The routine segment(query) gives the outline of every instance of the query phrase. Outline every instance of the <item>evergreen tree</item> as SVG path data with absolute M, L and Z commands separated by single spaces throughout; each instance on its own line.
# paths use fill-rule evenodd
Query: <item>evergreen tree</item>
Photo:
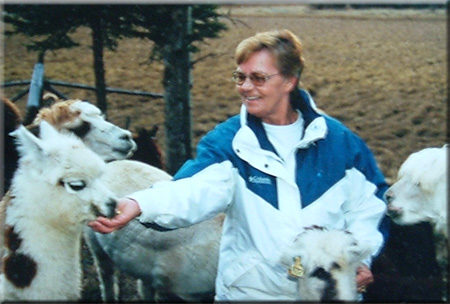
M 151 59 L 162 60 L 165 66 L 163 82 L 165 90 L 165 119 L 166 141 L 166 163 L 167 171 L 172 174 L 176 172 L 186 160 L 192 157 L 192 146 L 191 100 L 190 91 L 192 86 L 191 71 L 192 67 L 191 54 L 199 51 L 199 42 L 203 42 L 206 38 L 216 38 L 221 31 L 226 29 L 225 25 L 219 21 L 220 15 L 216 13 L 217 6 L 211 5 L 197 5 L 193 6 L 183 5 L 172 5 L 158 6 L 157 10 L 150 5 L 135 7 L 139 10 L 132 15 L 136 17 L 135 23 L 136 27 L 135 36 L 148 39 L 155 42 L 151 55 Z
M 31 38 L 27 48 L 44 54 L 48 50 L 76 47 L 78 43 L 72 39 L 71 34 L 82 25 L 92 28 L 92 42 L 97 95 L 97 104 L 103 112 L 107 113 L 106 86 L 103 57 L 104 46 L 114 51 L 118 40 L 124 37 L 136 37 L 153 41 L 154 46 L 150 54 L 151 60 L 162 60 L 165 67 L 163 82 L 165 90 L 166 165 L 169 173 L 175 173 L 184 162 L 192 156 L 191 139 L 191 107 L 190 90 L 192 85 L 191 72 L 192 65 L 190 54 L 199 51 L 199 44 L 207 38 L 216 38 L 220 32 L 226 29 L 225 23 L 220 23 L 216 5 L 53 5 L 4 5 L 4 22 L 13 25 L 13 31 L 5 32 L 6 35 L 25 34 Z
M 91 28 L 92 32 L 92 43 L 94 63 L 93 62 L 96 83 L 97 105 L 103 112 L 107 113 L 106 86 L 103 57 L 104 46 L 111 50 L 115 50 L 118 39 L 130 35 L 132 26 L 129 22 L 125 12 L 122 12 L 113 5 L 5 5 L 4 10 L 4 21 L 12 25 L 14 30 L 5 32 L 6 35 L 12 35 L 21 33 L 30 37 L 30 42 L 27 46 L 28 50 L 37 51 L 42 54 L 48 51 L 53 51 L 64 48 L 72 48 L 80 45 L 69 36 L 82 26 L 87 26 Z

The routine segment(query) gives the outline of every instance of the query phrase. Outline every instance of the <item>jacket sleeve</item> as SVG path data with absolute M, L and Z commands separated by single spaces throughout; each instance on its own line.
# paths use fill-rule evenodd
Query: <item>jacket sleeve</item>
M 213 217 L 218 214 L 225 211 L 233 199 L 235 185 L 234 170 L 229 160 L 224 162 L 212 164 L 191 177 L 177 180 L 160 182 L 155 184 L 150 188 L 134 193 L 128 197 L 137 201 L 143 213 L 139 216 L 139 220 L 144 223 L 154 223 L 165 228 L 172 229 L 186 227 Z
M 383 174 L 379 168 L 373 154 L 368 147 L 362 140 L 363 139 L 358 138 L 359 142 L 359 146 L 360 150 L 356 157 L 355 162 L 355 167 L 363 173 L 370 182 L 377 186 L 376 196 L 386 204 L 384 200 L 384 194 L 389 186 L 386 181 Z M 383 235 L 384 243 L 386 243 L 389 236 L 390 224 L 390 218 L 385 214 L 384 214 L 378 228 Z
M 371 256 L 376 256 L 383 245 L 383 236 L 378 228 L 380 222 L 385 214 L 386 206 L 384 202 L 376 196 L 377 187 L 372 182 L 368 181 L 364 175 L 356 169 L 352 169 L 346 173 L 349 182 L 348 187 L 348 198 L 342 207 L 344 214 L 347 230 L 353 234 L 359 242 L 363 243 L 371 249 Z M 371 257 L 364 262 L 370 266 L 371 262 Z

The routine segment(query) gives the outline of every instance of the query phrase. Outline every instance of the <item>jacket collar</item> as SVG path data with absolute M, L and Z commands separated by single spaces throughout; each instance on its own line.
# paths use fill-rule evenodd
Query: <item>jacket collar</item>
M 292 91 L 290 97 L 293 107 L 301 111 L 305 124 L 305 130 L 303 138 L 299 141 L 298 148 L 305 148 L 316 141 L 325 138 L 328 131 L 324 117 L 319 113 L 314 101 L 309 93 L 302 89 Z M 270 151 L 276 153 L 275 149 L 268 139 L 261 122 L 261 119 L 248 113 L 246 107 L 242 104 L 240 114 L 241 128 L 247 126 L 252 130 L 258 141 L 261 149 Z

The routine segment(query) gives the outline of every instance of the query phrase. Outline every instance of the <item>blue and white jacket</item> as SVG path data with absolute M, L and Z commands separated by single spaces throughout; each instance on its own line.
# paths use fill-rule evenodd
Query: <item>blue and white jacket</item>
M 241 113 L 220 124 L 200 141 L 196 158 L 187 162 L 174 177 L 174 181 L 159 183 L 150 188 L 129 196 L 138 201 L 142 211 L 140 218 L 141 222 L 152 222 L 167 228 L 185 227 L 210 218 L 221 212 L 226 213 L 221 243 L 216 290 L 216 300 L 295 300 L 296 287 L 295 282 L 289 279 L 279 261 L 282 248 L 290 244 L 305 227 L 314 225 L 350 230 L 359 241 L 372 245 L 374 256 L 383 244 L 383 237 L 378 228 L 386 207 L 381 198 L 387 186 L 371 152 L 362 140 L 337 120 L 317 112 L 311 96 L 305 90 L 297 90 L 290 96 L 294 107 L 301 111 L 305 124 L 304 137 L 297 143 L 295 179 L 289 174 L 268 138 L 259 119 L 247 113 L 245 106 L 241 107 Z

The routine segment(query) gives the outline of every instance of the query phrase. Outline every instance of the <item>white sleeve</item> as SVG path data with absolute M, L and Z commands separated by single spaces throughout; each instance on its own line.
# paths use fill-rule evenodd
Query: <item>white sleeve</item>
M 213 217 L 219 213 L 224 212 L 233 199 L 235 186 L 234 171 L 230 161 L 225 162 L 214 164 L 208 167 L 191 177 L 173 181 L 164 181 L 155 184 L 150 188 L 136 192 L 128 196 L 138 202 L 142 212 L 138 219 L 142 222 L 148 222 L 155 223 L 160 226 L 171 229 L 186 227 Z
M 379 229 L 379 225 L 386 209 L 386 204 L 376 196 L 376 186 L 368 181 L 362 173 L 355 169 L 347 171 L 349 179 L 349 198 L 343 206 L 346 225 L 346 229 L 352 233 L 359 242 L 363 243 L 372 249 L 371 256 L 377 255 L 383 244 L 383 237 Z M 371 257 L 364 262 L 370 267 L 371 262 Z

